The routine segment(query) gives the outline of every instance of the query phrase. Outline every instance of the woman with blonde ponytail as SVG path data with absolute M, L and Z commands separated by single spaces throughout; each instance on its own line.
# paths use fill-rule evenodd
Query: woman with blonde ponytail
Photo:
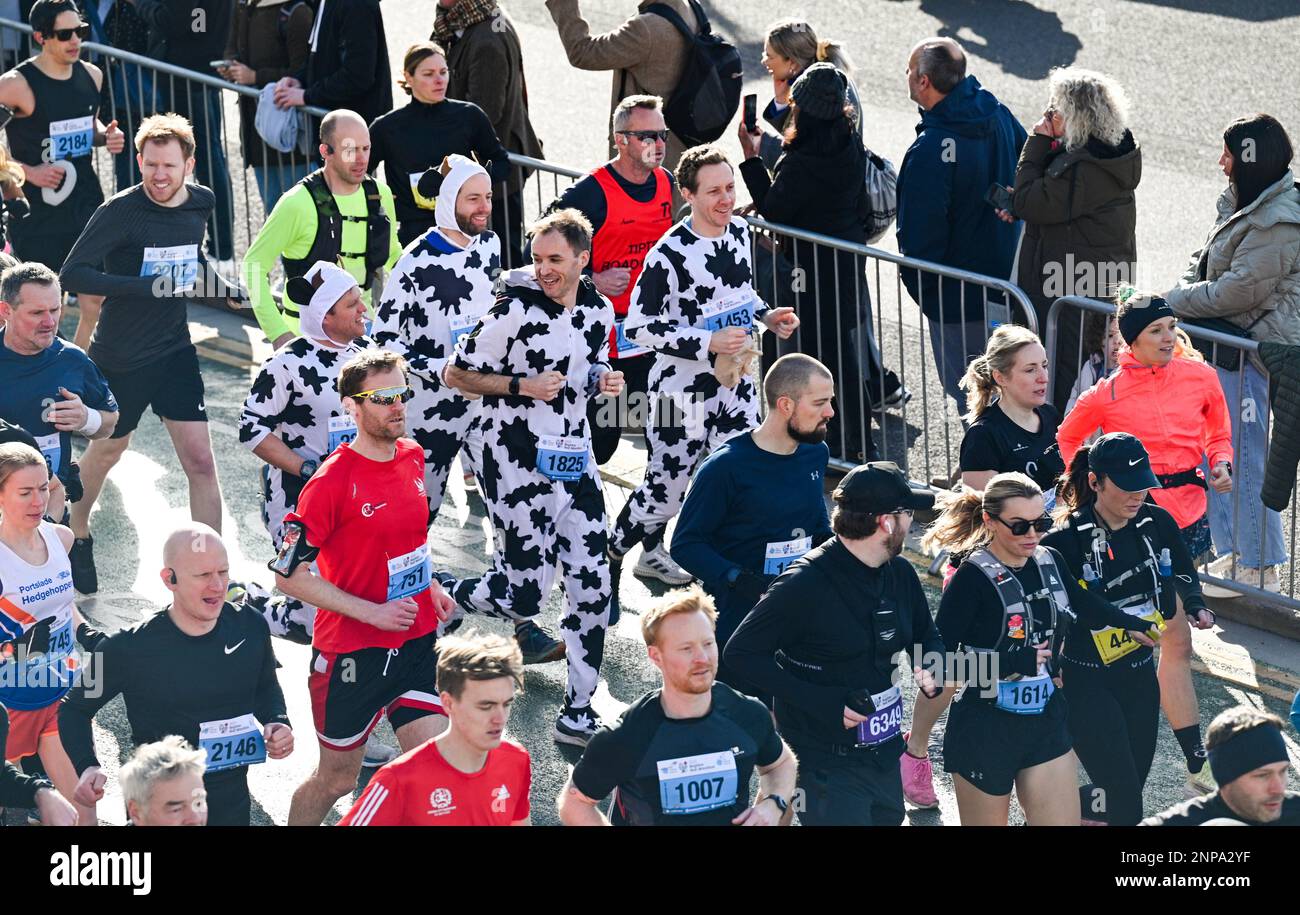
M 1058 658 L 1066 634 L 1075 620 L 1090 629 L 1111 626 L 1128 632 L 1137 643 L 1151 647 L 1150 621 L 1128 615 L 1079 585 L 1058 552 L 1039 543 L 1052 524 L 1039 487 L 1029 476 L 1016 472 L 995 474 L 981 494 L 966 487 L 951 496 L 925 541 L 967 555 L 943 594 L 936 620 L 946 646 L 963 657 L 965 670 L 952 678 L 966 686 L 952 706 L 943 742 L 944 768 L 952 776 L 962 825 L 1007 825 L 1013 786 L 1029 825 L 1080 825 L 1077 771 L 1065 697 L 1059 690 Z
M 972 361 L 959 384 L 967 395 L 966 421 L 970 423 L 961 443 L 959 465 L 963 493 L 942 522 L 951 526 L 961 515 L 962 497 L 978 508 L 981 491 L 995 475 L 1016 471 L 1027 475 L 1044 494 L 1048 511 L 1055 502 L 1055 482 L 1065 468 L 1055 440 L 1060 416 L 1047 401 L 1048 363 L 1045 350 L 1036 334 L 1021 325 L 1002 325 L 990 336 L 984 353 Z M 947 688 L 935 698 L 919 696 L 913 708 L 912 729 L 905 735 L 908 745 L 900 763 L 905 795 L 914 806 L 937 807 L 928 748 L 932 730 L 956 691 Z M 961 546 L 965 539 L 935 527 L 922 543 L 941 543 L 951 551 L 944 575 L 945 588 L 971 546 Z
M 820 62 L 830 63 L 844 75 L 847 81 L 846 93 L 854 114 L 854 125 L 859 141 L 862 136 L 862 108 L 857 88 L 852 79 L 853 66 L 842 45 L 835 40 L 819 39 L 811 24 L 793 18 L 772 23 L 768 28 L 761 62 L 772 76 L 773 96 L 762 113 L 762 118 L 774 129 L 775 134 L 764 131 L 759 154 L 770 171 L 774 167 L 782 148 L 782 140 L 789 124 L 791 98 L 790 92 L 794 82 L 808 67 Z
M 1055 441 L 1060 416 L 1047 401 L 1049 359 L 1036 333 L 1017 325 L 1002 325 L 990 336 L 984 353 L 971 362 L 959 385 L 966 392 L 968 411 L 965 418 L 970 424 L 960 446 L 960 466 L 963 484 L 980 491 L 996 473 L 1020 471 L 1032 478 L 1046 494 L 1049 511 L 1055 501 L 1055 482 L 1065 468 Z

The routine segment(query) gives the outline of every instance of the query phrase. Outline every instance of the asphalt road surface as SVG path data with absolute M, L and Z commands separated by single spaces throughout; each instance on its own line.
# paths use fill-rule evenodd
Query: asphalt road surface
M 171 525 L 188 519 L 186 482 L 161 423 L 149 413 L 141 425 L 132 446 L 111 475 L 92 518 L 101 592 L 78 603 L 91 621 L 110 631 L 137 621 L 165 603 L 168 596 L 159 579 L 162 543 Z M 235 580 L 268 582 L 272 576 L 265 565 L 273 553 L 259 515 L 258 459 L 237 443 L 237 416 L 251 378 L 248 371 L 208 362 L 204 366 L 212 439 L 221 473 L 225 510 L 223 525 Z M 563 698 L 565 666 L 555 663 L 527 667 L 526 690 L 515 705 L 508 731 L 533 755 L 532 809 L 535 824 L 557 823 L 554 801 L 579 753 L 551 741 L 551 729 Z M 311 771 L 317 757 L 306 686 L 310 649 L 276 639 L 275 648 L 297 745 L 291 758 L 255 766 L 250 776 L 255 822 L 284 824 L 293 788 Z M 622 579 L 623 618 L 608 638 L 600 688 L 594 706 L 607 718 L 658 684 L 657 671 L 649 662 L 639 635 L 638 615 L 668 589 L 656 582 L 648 586 L 631 574 L 635 552 Z M 490 555 L 489 525 L 477 493 L 467 493 L 453 471 L 449 494 L 429 539 L 435 567 L 462 574 L 482 571 Z M 109 776 L 109 793 L 99 808 L 102 821 L 119 824 L 123 819 L 115 772 L 132 748 L 120 699 L 100 712 L 95 729 L 98 750 Z M 1156 764 L 1146 790 L 1147 810 L 1158 810 L 1180 800 L 1184 764 L 1169 729 L 1162 724 Z M 1221 709 L 1244 701 L 1263 706 L 1285 717 L 1288 708 L 1278 698 L 1212 678 L 1196 677 L 1205 724 Z M 949 778 L 941 772 L 941 727 L 935 734 L 936 787 L 942 800 L 939 811 L 911 811 L 908 820 L 915 825 L 956 824 L 957 814 Z M 543 614 L 543 623 L 555 632 L 564 595 L 556 588 Z M 626 492 L 611 484 L 606 487 L 611 516 L 620 508 Z M 468 624 L 508 634 L 507 624 L 472 617 Z M 938 601 L 937 581 L 923 576 L 933 607 Z M 345 812 L 351 798 L 341 801 L 330 821 Z M 384 725 L 383 736 L 392 743 L 392 732 Z M 1300 749 L 1292 744 L 1293 756 L 1300 761 Z
M 1147 158 L 1138 197 L 1142 283 L 1161 290 L 1172 284 L 1213 219 L 1215 198 L 1225 182 L 1216 165 L 1223 128 L 1236 116 L 1266 110 L 1294 130 L 1300 122 L 1300 100 L 1294 92 L 1300 65 L 1294 52 L 1300 9 L 1290 0 L 1160 0 L 1036 3 L 1014 0 L 913 0 L 909 2 L 809 0 L 798 9 L 824 36 L 842 40 L 855 62 L 869 146 L 897 163 L 914 135 L 917 112 L 906 96 L 903 72 L 908 51 L 917 40 L 936 33 L 954 35 L 968 50 L 971 71 L 1029 126 L 1045 105 L 1047 72 L 1054 65 L 1072 64 L 1105 71 L 1123 82 L 1132 100 L 1132 126 Z M 147 417 L 126 457 L 112 474 L 93 519 L 102 592 L 81 604 L 89 618 L 111 630 L 134 622 L 166 600 L 156 573 L 168 525 L 187 518 L 185 479 L 159 422 Z M 604 159 L 610 76 L 570 69 L 542 0 L 505 0 L 523 40 L 533 120 L 551 161 L 586 170 Z M 889 421 L 885 448 L 920 478 L 948 467 L 961 435 L 952 407 L 942 406 L 914 306 L 899 290 L 891 268 L 870 266 L 868 276 L 882 321 L 885 357 L 918 395 Z M 259 516 L 258 461 L 236 442 L 237 415 L 251 379 L 248 371 L 206 362 L 207 400 L 227 511 L 224 527 L 236 577 L 266 582 L 270 545 Z M 552 743 L 549 731 L 562 699 L 564 667 L 554 664 L 531 667 L 509 730 L 534 756 L 533 815 L 535 823 L 555 823 L 554 800 L 577 753 Z M 256 767 L 250 779 L 258 823 L 284 823 L 291 793 L 317 760 L 305 683 L 310 649 L 277 641 L 282 679 L 299 742 L 292 758 Z M 610 716 L 658 682 L 638 636 L 636 617 L 663 588 L 634 579 L 628 565 L 622 588 L 625 617 L 608 641 L 597 710 Z M 454 474 L 450 493 L 430 539 L 436 564 L 459 573 L 480 571 L 490 553 L 490 528 L 477 495 L 465 492 Z M 748 87 L 766 101 L 771 89 L 758 63 L 765 25 L 792 11 L 780 0 L 712 0 L 708 5 L 715 27 L 742 47 Z M 105 822 L 123 821 L 114 770 L 131 749 L 120 702 L 101 712 L 95 734 L 110 775 L 110 795 L 99 808 Z M 429 35 L 432 6 L 423 0 L 385 0 L 384 9 L 395 76 L 406 45 Z M 1157 759 L 1146 791 L 1146 808 L 1153 811 L 1181 799 L 1182 760 L 1168 728 L 1162 724 Z M 1223 707 L 1247 701 L 1286 714 L 1277 697 L 1198 674 L 1203 723 Z M 914 825 L 955 824 L 955 803 L 935 746 L 940 810 L 908 813 Z M 596 31 L 612 28 L 636 7 L 632 0 L 584 0 L 583 9 Z M 531 212 L 544 205 L 565 182 L 543 177 L 528 192 Z M 255 191 L 237 194 L 237 207 L 257 219 Z M 561 596 L 557 589 L 543 617 L 554 628 Z M 611 515 L 627 494 L 610 486 Z M 735 155 L 739 147 L 730 131 L 721 142 Z M 484 628 L 506 630 L 501 622 L 477 621 Z M 878 244 L 892 249 L 892 231 Z

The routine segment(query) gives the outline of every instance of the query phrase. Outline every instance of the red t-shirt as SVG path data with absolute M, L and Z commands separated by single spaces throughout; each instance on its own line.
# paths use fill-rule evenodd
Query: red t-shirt
M 379 769 L 339 826 L 508 826 L 529 816 L 530 760 L 528 752 L 518 744 L 506 739 L 489 753 L 484 767 L 476 773 L 463 773 L 449 764 L 442 755 L 434 738 Z
M 317 612 L 312 645 L 324 652 L 345 653 L 369 647 L 397 648 L 436 629 L 437 617 L 429 587 L 433 571 L 427 545 L 428 504 L 425 493 L 423 452 L 419 446 L 406 438 L 397 440 L 395 459 L 386 462 L 374 461 L 354 452 L 346 442 L 337 447 L 305 485 L 295 509 L 284 518 L 304 524 L 308 543 L 320 549 L 316 567 L 323 578 L 349 594 L 380 604 L 398 596 L 412 596 L 420 607 L 414 626 L 403 632 L 388 632 L 322 607 Z

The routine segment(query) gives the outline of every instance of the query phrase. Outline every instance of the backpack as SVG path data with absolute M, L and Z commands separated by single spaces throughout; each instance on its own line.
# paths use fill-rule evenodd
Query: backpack
M 688 147 L 713 142 L 722 136 L 739 107 L 742 85 L 742 65 L 739 53 L 733 45 L 711 31 L 709 20 L 697 0 L 687 0 L 700 26 L 699 34 L 694 33 L 683 19 L 670 7 L 662 3 L 653 3 L 643 11 L 657 15 L 672 23 L 688 42 L 688 56 L 679 81 L 664 105 L 666 126 Z

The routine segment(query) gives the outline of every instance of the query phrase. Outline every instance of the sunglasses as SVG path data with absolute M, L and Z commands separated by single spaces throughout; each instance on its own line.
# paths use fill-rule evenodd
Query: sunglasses
M 350 396 L 358 400 L 369 400 L 370 403 L 381 406 L 390 406 L 399 401 L 403 403 L 409 402 L 413 396 L 413 390 L 408 386 L 396 386 L 360 392 Z
M 54 29 L 47 33 L 47 38 L 52 37 L 61 42 L 67 42 L 71 40 L 74 35 L 83 41 L 89 39 L 91 32 L 90 25 L 84 24 L 76 28 L 60 29 Z
M 1041 517 L 1032 521 L 1021 519 L 1009 523 L 997 515 L 990 515 L 996 520 L 1005 525 L 1014 536 L 1023 536 L 1032 528 L 1039 533 L 1046 533 L 1053 528 L 1053 520 L 1046 514 Z
M 627 131 L 629 130 L 617 131 L 621 134 L 634 137 L 642 142 L 650 142 L 656 139 L 667 143 L 669 133 L 668 129 L 662 130 L 649 130 Z

